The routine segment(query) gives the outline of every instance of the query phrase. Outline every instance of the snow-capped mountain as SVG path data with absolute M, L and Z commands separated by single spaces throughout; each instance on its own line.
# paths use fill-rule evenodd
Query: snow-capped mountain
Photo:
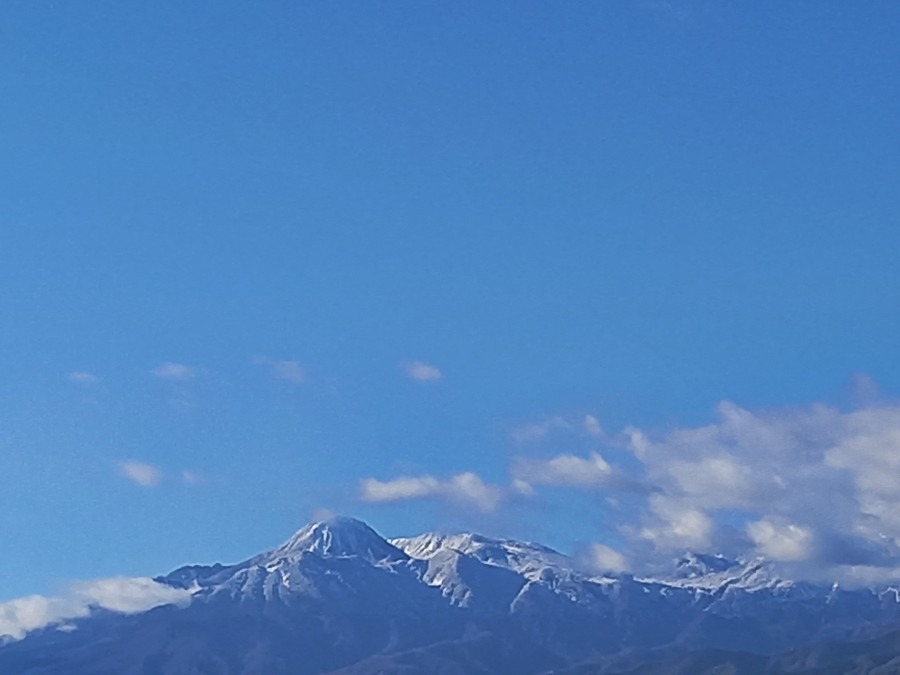
M 700 649 L 736 649 L 767 655 L 820 641 L 867 635 L 900 623 L 900 601 L 884 589 L 849 591 L 779 579 L 763 560 L 735 561 L 718 556 L 690 553 L 676 561 L 670 573 L 656 578 L 600 577 L 581 571 L 570 557 L 539 544 L 464 534 L 432 534 L 386 540 L 359 520 L 333 518 L 304 527 L 282 544 L 240 563 L 186 566 L 156 579 L 158 585 L 184 593 L 191 601 L 127 615 L 97 608 L 88 616 L 34 631 L 0 648 L 0 673 L 47 675 L 235 673 L 494 673 L 613 672 L 663 654 L 681 654 Z
M 412 558 L 429 559 L 444 551 L 454 551 L 477 559 L 488 564 L 508 568 L 530 579 L 538 575 L 545 569 L 564 570 L 574 570 L 574 562 L 571 558 L 548 547 L 539 544 L 502 539 L 494 539 L 471 533 L 448 535 L 429 533 L 415 537 L 390 539 L 390 543 L 403 551 Z
M 371 563 L 405 560 L 396 547 L 384 539 L 366 524 L 356 519 L 337 516 L 321 522 L 311 523 L 294 534 L 285 543 L 263 556 L 273 560 L 299 556 L 304 553 L 313 553 L 325 557 L 360 557 Z
M 772 564 L 762 558 L 755 558 L 747 560 L 733 560 L 720 555 L 701 554 L 688 552 L 676 560 L 670 573 L 642 579 L 643 581 L 660 583 L 668 586 L 714 592 L 727 588 L 733 588 L 748 591 L 764 589 L 787 589 L 794 586 L 795 582 L 779 577 Z

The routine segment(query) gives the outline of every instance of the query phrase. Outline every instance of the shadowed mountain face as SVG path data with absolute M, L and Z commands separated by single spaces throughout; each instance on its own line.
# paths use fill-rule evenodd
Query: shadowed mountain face
M 307 525 L 280 546 L 236 565 L 186 566 L 156 580 L 163 585 L 188 591 L 192 600 L 184 606 L 168 605 L 130 616 L 97 609 L 88 617 L 38 630 L 0 647 L 0 673 L 46 675 L 197 674 L 428 673 L 498 673 L 705 672 L 707 668 L 729 667 L 708 672 L 807 672 L 796 669 L 844 657 L 845 646 L 814 646 L 870 636 L 900 622 L 898 595 L 873 589 L 850 591 L 778 579 L 762 561 L 743 563 L 710 555 L 686 554 L 664 579 L 598 576 L 579 570 L 570 558 L 541 545 L 465 534 L 448 536 L 433 534 L 387 541 L 362 522 L 342 517 Z M 898 641 L 884 638 L 873 646 L 887 661 Z

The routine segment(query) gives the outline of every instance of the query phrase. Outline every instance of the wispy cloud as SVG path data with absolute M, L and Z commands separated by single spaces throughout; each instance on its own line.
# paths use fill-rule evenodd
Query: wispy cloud
M 276 378 L 296 384 L 304 383 L 307 378 L 307 372 L 300 362 L 295 360 L 278 360 L 265 357 L 256 357 L 252 360 L 254 364 L 267 367 Z
M 99 377 L 93 373 L 86 371 L 73 371 L 68 374 L 69 381 L 75 383 L 85 385 L 93 384 L 99 381 Z
M 571 431 L 573 427 L 572 423 L 560 414 L 542 419 L 538 421 L 530 422 L 516 426 L 509 431 L 512 440 L 520 444 L 540 442 L 545 439 L 552 433 L 556 431 Z
M 186 469 L 181 471 L 181 479 L 183 484 L 189 486 L 205 485 L 211 482 L 211 479 L 207 476 L 201 473 L 191 470 Z
M 328 521 L 334 518 L 338 514 L 334 511 L 326 507 L 316 507 L 311 511 L 309 520 L 312 522 Z
M 390 502 L 429 498 L 445 499 L 472 506 L 483 511 L 493 511 L 503 498 L 505 490 L 498 486 L 485 483 L 476 473 L 464 472 L 442 480 L 430 475 L 398 477 L 387 481 L 382 481 L 372 478 L 363 479 L 360 483 L 360 495 L 363 500 L 369 502 Z
M 189 603 L 191 596 L 190 592 L 182 589 L 175 589 L 144 577 L 117 577 L 91 581 L 78 582 L 71 584 L 66 594 L 58 597 L 48 597 L 36 595 L 0 603 L 0 636 L 8 636 L 14 639 L 21 639 L 30 631 L 53 625 L 65 626 L 67 622 L 89 616 L 93 607 L 126 614 L 140 613 L 161 605 Z
M 513 441 L 519 444 L 538 443 L 556 434 L 566 434 L 578 436 L 584 436 L 594 439 L 604 439 L 606 435 L 597 417 L 588 414 L 583 416 L 571 415 L 553 415 L 534 421 L 515 426 L 509 432 Z
M 183 381 L 192 379 L 196 376 L 197 372 L 195 368 L 179 363 L 168 361 L 151 370 L 151 375 L 160 379 L 178 381 Z
M 606 434 L 597 417 L 588 414 L 583 417 L 582 426 L 586 434 L 591 437 L 597 439 L 605 438 Z
M 436 366 L 422 361 L 402 361 L 400 366 L 407 376 L 411 379 L 420 382 L 435 382 L 441 380 L 443 377 L 442 371 Z
M 142 462 L 134 460 L 126 460 L 118 463 L 117 467 L 120 473 L 129 480 L 142 487 L 155 487 L 161 484 L 163 477 L 162 471 L 152 465 Z

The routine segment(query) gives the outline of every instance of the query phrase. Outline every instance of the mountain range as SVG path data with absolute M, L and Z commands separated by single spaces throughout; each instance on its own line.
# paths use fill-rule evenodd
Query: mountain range
M 0 672 L 4 675 L 294 675 L 455 674 L 748 673 L 900 673 L 900 594 L 892 586 L 855 589 L 781 579 L 765 560 L 733 560 L 717 555 L 687 553 L 656 579 L 585 571 L 572 558 L 540 544 L 465 534 L 433 534 L 386 540 L 358 519 L 335 517 L 307 525 L 277 547 L 239 563 L 185 566 L 153 580 L 158 587 L 180 593 L 183 601 L 129 614 L 97 606 L 82 616 L 51 624 L 0 644 Z

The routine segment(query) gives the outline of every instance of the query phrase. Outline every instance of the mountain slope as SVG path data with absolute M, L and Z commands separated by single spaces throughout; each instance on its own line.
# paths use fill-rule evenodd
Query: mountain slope
M 670 575 L 638 580 L 627 575 L 598 577 L 580 570 L 571 558 L 541 545 L 469 534 L 451 535 L 430 534 L 388 541 L 357 519 L 333 518 L 305 526 L 279 546 L 234 565 L 188 565 L 156 579 L 160 584 L 189 591 L 192 600 L 185 606 L 168 605 L 130 616 L 99 610 L 60 629 L 51 626 L 0 647 L 0 672 L 33 675 L 205 674 L 214 675 L 251 674 L 485 673 L 610 672 L 678 659 L 698 667 L 719 658 L 769 664 L 773 654 L 900 623 L 900 606 L 895 595 L 866 590 L 850 591 L 780 580 L 763 561 L 730 561 L 721 557 L 691 554 L 678 561 Z

